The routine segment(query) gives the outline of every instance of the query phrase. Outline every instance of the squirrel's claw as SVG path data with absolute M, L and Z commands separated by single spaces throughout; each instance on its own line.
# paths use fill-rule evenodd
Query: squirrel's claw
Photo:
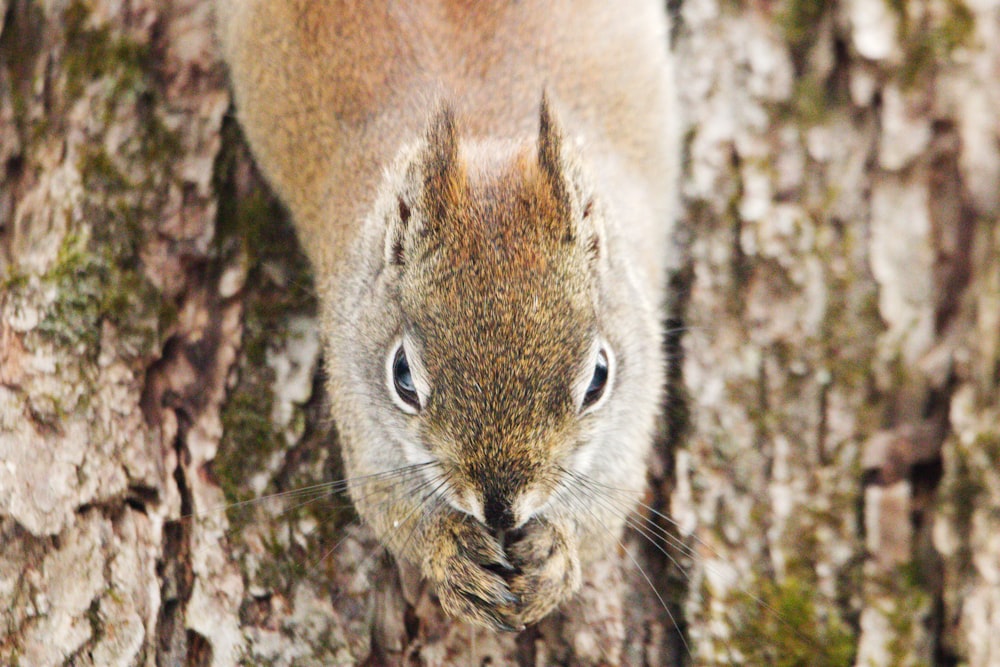
M 521 625 L 538 621 L 567 599 L 579 588 L 581 581 L 580 565 L 576 550 L 571 543 L 568 531 L 561 530 L 557 524 L 543 519 L 533 519 L 523 528 L 519 537 L 508 549 L 509 556 L 519 573 L 509 579 L 510 590 L 521 599 L 514 617 Z
M 517 536 L 505 552 L 503 547 L 487 528 L 470 517 L 455 512 L 442 516 L 433 528 L 435 545 L 423 564 L 424 575 L 432 582 L 442 606 L 449 615 L 501 631 L 521 631 L 526 624 L 538 621 L 579 589 L 581 579 L 579 559 L 569 531 L 549 520 L 535 518 L 517 532 Z
M 518 631 L 524 627 L 516 618 L 516 609 L 521 605 L 520 597 L 511 591 L 505 578 L 499 572 L 512 572 L 514 567 L 495 538 L 487 532 L 485 527 L 468 517 L 454 513 L 444 518 L 438 526 L 437 544 L 423 564 L 423 573 L 433 584 L 442 606 L 449 615 L 502 631 Z

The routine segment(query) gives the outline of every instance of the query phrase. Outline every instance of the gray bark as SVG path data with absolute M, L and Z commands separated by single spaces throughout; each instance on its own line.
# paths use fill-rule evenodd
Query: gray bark
M 559 664 L 1000 665 L 1000 266 L 997 225 L 1000 137 L 1000 4 L 983 0 L 744 3 L 686 0 L 672 4 L 687 133 L 683 215 L 667 345 L 672 360 L 663 434 L 652 460 L 645 526 L 591 573 L 584 591 L 560 613 L 520 635 L 499 635 L 448 621 L 412 573 L 398 571 L 353 514 L 345 497 L 314 485 L 339 479 L 335 429 L 326 418 L 310 274 L 284 213 L 257 175 L 232 117 L 206 3 L 189 0 L 0 1 L 0 665 L 452 664 Z
M 686 308 L 684 379 L 692 417 L 688 437 L 676 452 L 678 476 L 671 509 L 686 534 L 700 538 L 686 614 L 700 662 L 761 664 L 1000 665 L 998 477 L 997 421 L 997 227 L 999 10 L 995 3 L 851 1 L 743 6 L 691 0 L 683 3 L 682 84 L 691 121 L 688 174 L 690 290 Z M 791 625 L 775 624 L 771 610 L 782 612 Z

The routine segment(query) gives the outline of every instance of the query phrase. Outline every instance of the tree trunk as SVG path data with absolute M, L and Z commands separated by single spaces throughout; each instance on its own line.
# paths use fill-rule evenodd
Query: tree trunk
M 335 432 L 325 414 L 315 303 L 308 268 L 284 213 L 256 173 L 233 118 L 212 31 L 209 3 L 192 0 L 0 0 L 0 665 L 626 664 L 631 665 L 1000 665 L 1000 231 L 997 224 L 1000 138 L 1000 4 L 986 0 L 729 2 L 674 0 L 675 42 L 687 124 L 685 203 L 666 342 L 671 361 L 664 433 L 653 454 L 647 503 L 621 550 L 589 572 L 584 590 L 558 614 L 519 635 L 500 635 L 449 621 L 411 571 L 398 571 L 329 482 L 341 477 Z

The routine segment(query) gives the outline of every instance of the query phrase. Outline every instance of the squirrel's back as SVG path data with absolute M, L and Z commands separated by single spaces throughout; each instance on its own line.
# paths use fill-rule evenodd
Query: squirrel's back
M 553 101 L 569 141 L 582 140 L 591 172 L 623 222 L 623 233 L 635 235 L 637 253 L 665 253 L 669 214 L 676 163 L 676 117 L 667 51 L 666 23 L 661 2 L 652 0 L 308 0 L 218 0 L 219 34 L 231 69 L 241 119 L 260 165 L 291 209 L 314 262 L 338 262 L 356 223 L 371 206 L 382 171 L 404 143 L 420 135 L 439 102 L 451 104 L 466 137 L 520 138 L 537 132 L 539 102 L 543 89 Z M 635 257 L 658 284 L 663 257 Z

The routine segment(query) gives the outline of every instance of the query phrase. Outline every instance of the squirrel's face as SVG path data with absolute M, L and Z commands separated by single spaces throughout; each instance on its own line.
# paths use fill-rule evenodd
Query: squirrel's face
M 460 143 L 452 116 L 445 111 L 433 122 L 426 141 L 402 162 L 390 202 L 385 191 L 378 209 L 385 223 L 384 251 L 377 279 L 388 305 L 381 316 L 394 327 L 381 352 L 381 388 L 395 410 L 385 421 L 401 425 L 390 435 L 409 465 L 433 461 L 447 502 L 497 531 L 517 528 L 541 511 L 593 454 L 589 449 L 599 432 L 607 441 L 608 425 L 600 419 L 615 390 L 626 342 L 611 340 L 607 318 L 622 314 L 602 305 L 609 289 L 624 289 L 611 283 L 601 206 L 566 153 L 543 103 L 539 141 L 508 145 Z

